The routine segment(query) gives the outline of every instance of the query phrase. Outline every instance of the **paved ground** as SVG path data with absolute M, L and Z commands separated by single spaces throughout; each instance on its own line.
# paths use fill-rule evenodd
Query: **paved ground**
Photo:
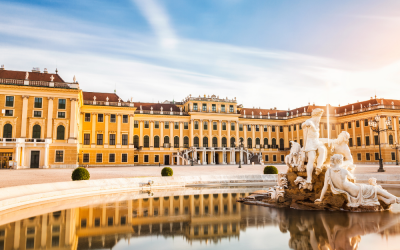
M 22 185 L 45 183 L 67 181 L 71 180 L 72 169 L 25 169 L 23 170 L 0 170 L 0 187 L 6 187 Z M 259 165 L 244 165 L 240 170 L 237 165 L 209 165 L 207 166 L 172 166 L 174 172 L 174 176 L 216 175 L 229 175 L 252 174 L 261 174 L 263 171 L 263 167 Z M 160 174 L 162 167 L 154 166 L 136 166 L 134 167 L 109 167 L 89 168 L 92 180 L 97 179 L 120 178 L 158 176 L 162 176 Z M 382 174 L 377 172 L 378 166 L 376 165 L 357 165 L 355 174 L 368 173 Z M 400 166 L 390 165 L 385 166 L 386 171 L 384 174 L 400 174 Z M 280 172 L 286 172 L 287 168 L 286 165 L 276 165 Z

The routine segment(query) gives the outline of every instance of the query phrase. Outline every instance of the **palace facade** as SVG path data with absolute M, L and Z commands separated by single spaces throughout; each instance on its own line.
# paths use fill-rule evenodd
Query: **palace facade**
M 293 110 L 285 110 L 254 108 L 245 108 L 237 102 L 236 98 L 230 99 L 217 96 L 194 96 L 190 95 L 180 102 L 168 101 L 161 103 L 143 103 L 130 100 L 124 101 L 115 93 L 86 92 L 80 89 L 78 81 L 66 82 L 56 73 L 41 72 L 37 69 L 27 72 L 6 70 L 3 65 L 0 69 L 0 104 L 2 111 L 0 118 L 0 168 L 74 168 L 80 165 L 99 166 L 172 165 L 191 165 L 190 159 L 195 159 L 194 164 L 238 164 L 241 155 L 242 162 L 248 164 L 263 159 L 265 164 L 275 164 L 282 163 L 290 148 L 290 140 L 303 144 L 304 137 L 301 123 L 311 117 L 312 109 L 321 108 L 327 111 L 326 106 L 307 105 Z M 343 106 L 329 106 L 329 127 L 327 121 L 327 112 L 322 117 L 320 131 L 321 137 L 335 138 L 344 130 L 350 134 L 349 144 L 356 164 L 377 164 L 379 158 L 378 141 L 381 143 L 384 164 L 392 164 L 396 162 L 396 150 L 392 148 L 399 141 L 400 101 L 376 98 Z M 390 118 L 391 125 L 389 130 L 380 134 L 380 139 L 367 123 L 378 114 L 381 116 L 380 127 L 387 128 L 386 120 Z M 243 149 L 239 149 L 240 140 L 243 140 Z

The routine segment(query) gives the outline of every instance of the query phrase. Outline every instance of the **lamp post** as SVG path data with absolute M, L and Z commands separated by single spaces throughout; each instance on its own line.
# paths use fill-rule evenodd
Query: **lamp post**
M 397 155 L 398 150 L 400 147 L 400 145 L 396 142 L 395 142 L 392 147 L 392 149 L 395 149 L 395 155 L 396 161 L 396 165 L 399 165 L 399 163 Z
M 239 149 L 239 155 L 240 153 L 239 158 L 239 167 L 237 168 L 241 168 L 242 156 L 243 142 L 243 138 L 240 138 Z
M 387 120 L 386 118 L 385 124 L 389 127 L 386 129 L 380 129 L 379 122 L 381 118 L 379 115 L 378 113 L 374 118 L 369 121 L 369 125 L 371 128 L 371 130 L 378 134 L 379 155 L 379 167 L 378 172 L 385 172 L 385 170 L 383 167 L 383 161 L 381 152 L 380 133 L 383 132 L 390 130 L 392 130 L 391 125 L 391 119 L 389 116 Z

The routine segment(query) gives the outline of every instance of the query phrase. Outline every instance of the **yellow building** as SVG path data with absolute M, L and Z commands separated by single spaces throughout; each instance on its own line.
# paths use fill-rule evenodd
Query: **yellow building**
M 0 118 L 0 164 L 2 168 L 28 168 L 32 167 L 47 168 L 74 168 L 80 165 L 99 166 L 170 165 L 189 165 L 193 159 L 195 164 L 239 164 L 240 154 L 243 163 L 259 162 L 261 157 L 266 164 L 277 164 L 282 162 L 290 147 L 290 141 L 303 142 L 303 131 L 300 124 L 310 117 L 312 110 L 318 107 L 326 110 L 325 106 L 308 105 L 292 110 L 245 108 L 237 103 L 236 99 L 221 98 L 215 95 L 194 97 L 190 95 L 180 102 L 147 103 L 124 101 L 115 93 L 83 92 L 76 81 L 67 84 L 57 73 L 40 72 L 37 68 L 30 72 L 10 71 L 1 67 L 0 72 L 0 103 L 2 111 Z M 321 137 L 336 138 L 340 132 L 347 131 L 350 135 L 350 145 L 355 163 L 377 164 L 379 158 L 378 145 L 380 139 L 384 164 L 393 164 L 397 160 L 393 144 L 399 141 L 398 129 L 400 112 L 400 101 L 376 98 L 339 107 L 330 106 L 330 123 L 328 127 L 326 112 L 322 118 L 320 130 Z M 378 113 L 381 117 L 380 128 L 386 128 L 386 119 L 391 118 L 391 129 L 380 134 L 380 138 L 373 132 L 368 124 Z M 239 149 L 238 144 L 243 139 L 243 150 Z

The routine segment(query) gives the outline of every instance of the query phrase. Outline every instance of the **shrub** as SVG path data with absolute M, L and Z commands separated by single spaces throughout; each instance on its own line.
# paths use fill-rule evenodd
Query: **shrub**
M 78 167 L 72 172 L 72 176 L 71 177 L 73 181 L 82 180 L 88 180 L 90 179 L 90 175 L 88 170 L 82 167 Z
M 278 174 L 278 169 L 274 166 L 266 166 L 264 169 L 264 174 Z
M 164 167 L 161 172 L 161 175 L 164 176 L 172 176 L 173 174 L 173 170 L 169 167 Z

